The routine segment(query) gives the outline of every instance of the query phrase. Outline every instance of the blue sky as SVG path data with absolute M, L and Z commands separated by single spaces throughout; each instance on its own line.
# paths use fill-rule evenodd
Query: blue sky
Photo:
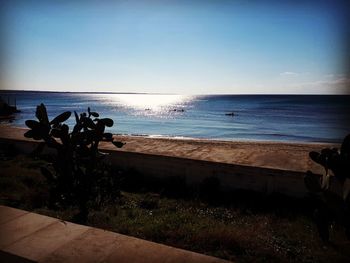
M 344 63 L 346 26 L 344 6 L 340 5 L 310 1 L 290 1 L 280 4 L 276 1 L 238 1 L 106 1 L 102 4 L 97 1 L 63 1 L 59 2 L 11 1 L 3 7 L 4 33 L 4 68 L 1 84 L 6 89 L 76 91 L 144 92 L 194 94 L 301 93 L 345 93 L 344 87 L 349 83 Z

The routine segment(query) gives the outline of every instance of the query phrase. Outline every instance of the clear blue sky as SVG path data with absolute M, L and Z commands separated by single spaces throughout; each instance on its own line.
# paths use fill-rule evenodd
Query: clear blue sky
M 105 1 L 101 4 L 97 1 L 55 1 L 60 3 L 37 1 L 8 1 L 3 6 L 3 47 L 4 55 L 1 85 L 7 89 L 74 91 L 150 92 L 190 94 L 241 93 L 342 93 L 349 80 L 346 74 L 345 59 L 346 12 L 343 5 L 308 1 L 289 1 L 282 4 L 277 1 Z

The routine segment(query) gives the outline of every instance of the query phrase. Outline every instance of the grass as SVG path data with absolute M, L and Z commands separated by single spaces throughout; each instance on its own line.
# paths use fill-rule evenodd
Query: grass
M 279 202 L 273 203 L 273 199 L 263 198 L 249 194 L 238 194 L 232 197 L 235 201 L 230 203 L 211 205 L 196 198 L 191 197 L 181 198 L 170 198 L 158 191 L 132 191 L 128 187 L 128 191 L 122 191 L 121 196 L 115 204 L 93 209 L 88 217 L 88 225 L 161 243 L 198 252 L 238 262 L 350 262 L 350 244 L 342 230 L 338 226 L 334 226 L 331 232 L 332 244 L 326 246 L 320 240 L 316 229 L 307 210 L 300 208 L 300 203 L 305 202 L 278 198 Z M 0 158 L 0 204 L 7 205 L 28 210 L 70 221 L 78 210 L 74 208 L 54 211 L 47 208 L 45 202 L 49 194 L 45 180 L 40 173 L 39 167 L 45 162 L 29 156 L 1 153 Z

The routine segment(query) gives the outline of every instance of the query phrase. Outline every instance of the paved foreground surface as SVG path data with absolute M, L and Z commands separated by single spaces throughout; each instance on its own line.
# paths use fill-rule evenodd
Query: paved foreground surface
M 143 240 L 103 230 L 67 222 L 57 219 L 4 206 L 0 206 L 0 262 L 114 262 L 142 262 L 146 263 L 161 262 L 186 262 L 201 263 L 228 262 L 220 259 Z

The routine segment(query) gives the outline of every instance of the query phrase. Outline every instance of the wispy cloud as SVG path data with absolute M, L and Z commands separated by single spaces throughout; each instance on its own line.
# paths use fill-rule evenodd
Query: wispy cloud
M 288 86 L 297 90 L 301 92 L 316 91 L 320 93 L 335 93 L 344 94 L 344 93 L 348 94 L 350 85 L 350 78 L 346 76 L 342 75 L 337 75 L 329 76 L 331 75 L 326 75 L 323 79 L 312 81 L 298 83 L 294 83 Z
M 289 71 L 285 71 L 285 72 L 280 73 L 280 76 L 296 76 L 300 74 L 298 73 Z
M 330 87 L 346 87 L 350 85 L 350 78 L 347 77 L 343 75 L 337 74 L 339 75 L 327 76 L 326 75 L 326 79 L 325 79 L 307 83 L 309 84 L 314 85 L 326 85 Z

